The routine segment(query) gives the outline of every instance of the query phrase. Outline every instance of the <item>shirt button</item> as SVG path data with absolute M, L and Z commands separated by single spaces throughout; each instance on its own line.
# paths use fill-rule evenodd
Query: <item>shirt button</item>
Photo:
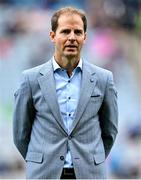
M 72 97 L 68 97 L 69 101 L 71 98 Z
M 71 116 L 71 114 L 68 115 Z
M 64 156 L 60 156 L 60 160 L 64 161 L 62 160 L 64 160 Z
M 68 80 L 68 83 L 70 83 L 70 80 Z

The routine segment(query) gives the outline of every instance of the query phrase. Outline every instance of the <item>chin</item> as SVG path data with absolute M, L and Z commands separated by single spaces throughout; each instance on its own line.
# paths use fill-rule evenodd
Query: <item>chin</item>
M 79 55 L 76 53 L 65 53 L 65 56 L 68 57 L 73 57 L 71 58 L 76 57 Z
M 76 58 L 77 56 L 78 55 L 70 54 L 66 54 L 68 55 L 64 55 L 68 58 Z

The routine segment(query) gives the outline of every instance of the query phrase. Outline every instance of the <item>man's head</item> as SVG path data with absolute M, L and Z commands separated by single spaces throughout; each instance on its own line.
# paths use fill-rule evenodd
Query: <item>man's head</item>
M 59 17 L 63 14 L 76 14 L 80 16 L 83 22 L 84 28 L 84 32 L 86 32 L 87 28 L 87 19 L 85 14 L 86 13 L 81 10 L 71 7 L 64 7 L 66 8 L 62 8 L 55 12 L 52 17 L 51 20 L 51 27 L 52 31 L 56 32 L 56 31 L 58 27 L 58 21 Z
M 55 47 L 55 57 L 58 62 L 62 61 L 63 58 L 68 59 L 70 63 L 74 63 L 77 64 L 80 58 L 80 53 L 86 38 L 87 21 L 84 13 L 80 10 L 70 7 L 65 7 L 67 8 L 63 8 L 54 13 L 54 14 L 52 17 L 51 24 L 52 22 L 52 30 L 50 33 L 51 41 L 54 43 Z

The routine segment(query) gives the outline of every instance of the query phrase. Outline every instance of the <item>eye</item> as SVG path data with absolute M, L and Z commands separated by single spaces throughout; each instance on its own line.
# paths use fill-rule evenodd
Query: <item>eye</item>
M 83 31 L 81 30 L 75 30 L 74 32 L 76 33 L 74 34 L 81 35 L 83 34 Z
M 69 29 L 65 29 L 60 32 L 63 34 L 69 34 L 70 32 L 70 30 Z

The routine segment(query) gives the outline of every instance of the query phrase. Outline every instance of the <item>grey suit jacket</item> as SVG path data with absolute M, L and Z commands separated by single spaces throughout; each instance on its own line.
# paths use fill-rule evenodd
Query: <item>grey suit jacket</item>
M 64 163 L 65 158 L 67 151 L 67 144 L 69 144 L 71 153 L 76 176 L 76 178 L 84 179 L 92 179 L 105 178 L 105 160 L 111 149 L 115 140 L 117 132 L 118 111 L 117 110 L 117 94 L 114 86 L 112 72 L 103 69 L 84 61 L 83 64 L 82 83 L 79 102 L 75 114 L 75 119 L 72 125 L 70 133 L 68 134 L 62 119 L 57 100 L 54 76 L 52 62 L 51 60 L 46 63 L 37 67 L 24 71 L 19 89 L 15 92 L 15 105 L 13 126 L 14 142 L 16 146 L 26 162 L 26 174 L 27 178 L 48 179 L 52 179 L 60 178 Z

